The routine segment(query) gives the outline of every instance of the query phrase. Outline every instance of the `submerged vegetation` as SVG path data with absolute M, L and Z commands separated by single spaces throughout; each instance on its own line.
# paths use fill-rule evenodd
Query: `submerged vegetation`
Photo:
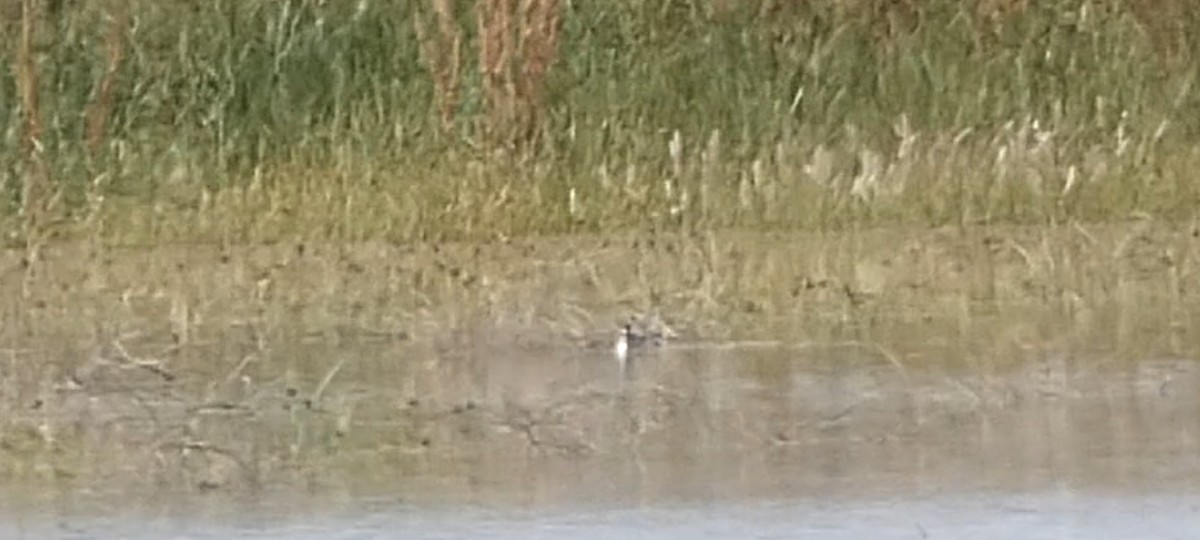
M 856 226 L 1123 220 L 1134 214 L 1188 220 L 1200 201 L 1191 173 L 1200 167 L 1196 39 L 1200 32 L 1200 9 L 1185 1 L 1067 0 L 1062 2 L 913 0 L 568 2 L 562 0 L 174 1 L 21 2 L 6 3 L 5 18 L 0 85 L 0 224 L 10 245 L 35 246 L 52 237 L 82 235 L 117 244 L 153 242 L 265 242 L 294 238 L 360 239 L 485 238 L 650 227 L 661 230 L 708 228 L 821 229 Z

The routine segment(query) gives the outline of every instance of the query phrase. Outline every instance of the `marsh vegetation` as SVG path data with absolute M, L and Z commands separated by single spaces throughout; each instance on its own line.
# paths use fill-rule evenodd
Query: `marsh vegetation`
M 154 1 L 24 2 L 5 16 L 0 92 L 0 226 L 6 245 L 0 271 L 0 478 L 52 486 L 112 482 L 202 490 L 378 481 L 380 471 L 434 484 L 506 474 L 545 474 L 543 458 L 664 460 L 711 451 L 727 458 L 749 452 L 792 464 L 848 447 L 874 457 L 934 455 L 966 425 L 982 437 L 1005 417 L 1014 434 L 1059 410 L 1021 404 L 1085 403 L 1114 411 L 1089 438 L 1134 446 L 1142 404 L 1178 412 L 1193 404 L 1163 389 L 1193 375 L 1186 364 L 1139 364 L 1143 359 L 1196 358 L 1200 233 L 1196 222 L 1198 15 L 1191 3 L 1087 0 L 1057 2 L 709 1 Z M 772 339 L 789 347 L 739 358 L 670 352 L 614 387 L 611 357 L 580 346 L 632 312 L 663 313 L 703 340 Z M 1132 372 L 1116 387 L 1074 385 L 1076 373 Z M 1151 426 L 1186 433 L 1192 426 L 1172 415 Z M 1041 445 L 1031 463 L 1056 451 Z
M 688 1 L 585 3 L 551 0 L 314 2 L 95 2 L 34 7 L 31 18 L 7 20 L 0 88 L 4 203 L 0 215 L 10 243 L 81 234 L 117 244 L 165 242 L 262 242 L 303 239 L 355 240 L 478 239 L 586 231 L 739 228 L 778 230 L 1123 220 L 1135 215 L 1174 220 L 1191 218 L 1197 199 L 1190 173 L 1197 167 L 1197 10 L 1191 3 L 1091 0 L 1034 3 L 1015 1 Z

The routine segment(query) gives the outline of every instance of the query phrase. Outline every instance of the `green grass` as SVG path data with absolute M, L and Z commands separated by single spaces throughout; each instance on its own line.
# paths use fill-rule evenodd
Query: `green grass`
M 870 16 L 844 2 L 781 3 L 774 13 L 752 7 L 719 12 L 703 1 L 572 3 L 563 16 L 562 46 L 550 76 L 539 144 L 517 152 L 485 147 L 482 91 L 474 60 L 472 3 L 459 2 L 467 58 L 461 107 L 452 133 L 440 130 L 431 77 L 421 60 L 411 1 L 328 2 L 256 1 L 201 3 L 135 1 L 108 139 L 95 158 L 85 152 L 83 117 L 105 67 L 101 2 L 93 2 L 44 22 L 38 41 L 46 157 L 61 193 L 59 235 L 86 234 L 114 243 L 182 241 L 263 242 L 289 238 L 368 239 L 475 238 L 631 229 L 750 228 L 780 230 L 869 226 L 1122 220 L 1143 213 L 1167 219 L 1191 219 L 1200 200 L 1191 177 L 1200 164 L 1196 58 L 1157 50 L 1133 16 L 1117 4 L 1080 0 L 1034 6 L 993 26 L 950 0 L 923 1 L 913 30 L 882 36 Z M 22 170 L 19 109 L 0 106 L 0 227 L 18 232 Z M 10 61 L 0 67 L 0 102 L 18 103 Z M 11 26 L 3 40 L 6 59 L 16 49 Z M 673 137 L 682 145 L 676 159 L 668 151 Z

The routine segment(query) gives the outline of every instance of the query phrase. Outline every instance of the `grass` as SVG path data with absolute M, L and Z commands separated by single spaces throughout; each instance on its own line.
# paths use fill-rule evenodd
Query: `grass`
M 86 236 L 116 245 L 173 242 L 256 243 L 301 238 L 347 241 L 485 238 L 651 228 L 658 230 L 722 229 L 813 230 L 854 227 L 1125 220 L 1140 215 L 1189 220 L 1200 201 L 1190 175 L 1198 167 L 1197 63 L 1189 38 L 1200 30 L 1198 10 L 1183 2 L 1167 2 L 1171 18 L 1136 1 L 1076 0 L 1046 5 L 1015 2 L 881 2 L 683 1 L 588 4 L 525 0 L 406 2 L 153 2 L 95 2 L 26 18 L 37 34 L 18 41 L 20 25 L 6 25 L 0 87 L 0 100 L 23 105 L 0 110 L 4 142 L 0 149 L 0 223 L 10 242 L 34 243 L 60 236 Z M 30 225 L 33 207 L 54 214 Z

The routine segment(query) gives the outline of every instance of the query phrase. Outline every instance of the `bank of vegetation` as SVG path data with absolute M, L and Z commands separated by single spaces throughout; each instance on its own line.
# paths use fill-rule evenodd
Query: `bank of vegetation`
M 0 77 L 0 224 L 9 245 L 32 246 L 79 234 L 117 244 L 168 242 L 267 242 L 298 237 L 344 241 L 476 238 L 638 229 L 795 229 L 1123 220 L 1138 216 L 1188 220 L 1200 201 L 1193 173 L 1200 169 L 1200 100 L 1196 85 L 1200 9 L 1182 0 L 955 1 L 951 0 L 625 0 L 610 2 L 559 0 L 246 0 L 230 1 L 94 0 L 67 2 L 20 0 L 5 4 Z

